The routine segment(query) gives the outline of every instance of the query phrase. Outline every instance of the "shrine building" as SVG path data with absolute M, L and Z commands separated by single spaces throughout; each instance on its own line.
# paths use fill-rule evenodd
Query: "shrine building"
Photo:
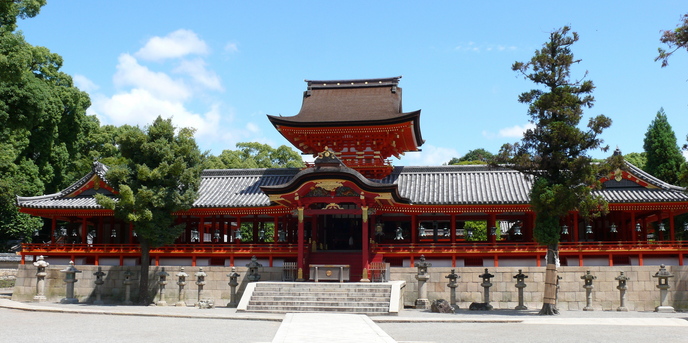
M 532 181 L 516 170 L 485 165 L 419 166 L 394 166 L 390 160 L 421 149 L 424 142 L 420 126 L 420 109 L 404 113 L 399 77 L 377 79 L 308 81 L 301 109 L 294 117 L 267 116 L 271 123 L 298 151 L 317 157 L 304 168 L 203 170 L 199 196 L 190 210 L 174 214 L 177 222 L 187 225 L 183 234 L 171 245 L 150 250 L 151 261 L 157 266 L 242 266 L 254 255 L 267 267 L 295 266 L 299 278 L 307 278 L 311 264 L 349 264 L 351 281 L 369 280 L 371 265 L 384 261 L 393 267 L 410 267 L 422 255 L 436 267 L 533 267 L 543 265 L 546 248 L 533 241 L 534 213 L 528 203 Z M 688 195 L 683 188 L 661 181 L 626 161 L 626 168 L 601 176 L 602 188 L 593 192 L 609 202 L 609 214 L 585 223 L 574 210 L 561 223 L 560 259 L 563 266 L 603 266 L 684 265 L 686 248 L 688 222 L 675 218 L 688 211 Z M 43 242 L 22 245 L 22 264 L 44 254 L 56 264 L 65 264 L 72 259 L 76 264 L 134 266 L 141 262 L 135 227 L 119 220 L 95 202 L 94 193 L 115 196 L 118 192 L 107 183 L 107 166 L 97 162 L 90 173 L 59 193 L 33 197 L 16 197 L 20 211 L 50 221 L 50 232 L 43 232 Z M 487 226 L 482 240 L 465 224 L 478 221 Z

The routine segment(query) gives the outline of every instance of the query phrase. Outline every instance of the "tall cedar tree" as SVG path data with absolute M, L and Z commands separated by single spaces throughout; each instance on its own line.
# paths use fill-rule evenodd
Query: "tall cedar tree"
M 644 148 L 647 160 L 644 170 L 656 177 L 671 184 L 678 184 L 681 167 L 686 162 L 681 152 L 674 132 L 662 107 L 657 113 L 655 118 L 649 126 L 644 139 Z
M 661 67 L 667 67 L 669 57 L 675 52 L 681 49 L 684 49 L 688 51 L 688 12 L 682 16 L 682 19 L 674 30 L 663 30 L 660 39 L 661 42 L 667 44 L 669 50 L 662 48 L 658 48 L 658 55 L 655 59 L 655 61 L 662 61 Z M 684 163 L 681 167 L 681 171 L 679 177 L 679 184 L 684 185 L 688 185 L 688 163 Z M 688 144 L 684 144 L 683 149 L 688 149 Z M 688 141 L 688 134 L 685 139 Z
M 611 125 L 611 119 L 602 115 L 590 119 L 587 130 L 583 131 L 578 126 L 582 118 L 583 108 L 593 106 L 594 98 L 590 95 L 594 88 L 593 81 L 570 81 L 570 67 L 581 60 L 575 60 L 570 48 L 578 39 L 578 35 L 566 26 L 551 33 L 549 40 L 528 62 L 514 62 L 512 69 L 542 88 L 522 93 L 519 97 L 519 102 L 529 104 L 528 115 L 535 128 L 526 131 L 521 142 L 513 145 L 507 144 L 502 147 L 496 161 L 508 163 L 534 181 L 530 196 L 532 209 L 536 214 L 534 237 L 539 243 L 548 246 L 544 301 L 540 314 L 550 315 L 558 313 L 555 298 L 561 220 L 572 211 L 578 210 L 583 217 L 595 215 L 601 210 L 606 211 L 604 199 L 591 195 L 592 186 L 597 184 L 596 169 L 587 153 L 591 149 L 602 148 L 603 141 L 598 136 Z M 601 149 L 606 152 L 607 147 Z
M 173 243 L 183 230 L 183 225 L 175 225 L 173 213 L 189 209 L 197 198 L 202 168 L 202 155 L 193 137 L 193 129 L 183 128 L 176 133 L 170 119 L 165 120 L 159 117 L 151 125 L 142 130 L 138 127 L 124 126 L 117 142 L 125 164 L 111 166 L 106 176 L 108 180 L 120 192 L 117 200 L 103 196 L 97 196 L 98 203 L 106 208 L 114 210 L 116 217 L 132 224 L 140 244 L 141 254 L 141 272 L 139 290 L 139 304 L 150 305 L 148 276 L 150 263 L 149 249 Z

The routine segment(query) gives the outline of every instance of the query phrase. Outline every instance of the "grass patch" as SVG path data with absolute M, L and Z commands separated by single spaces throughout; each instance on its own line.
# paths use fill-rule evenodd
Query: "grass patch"
M 7 279 L 0 279 L 0 288 L 13 288 L 15 285 L 15 281 L 17 280 L 11 279 L 13 280 Z

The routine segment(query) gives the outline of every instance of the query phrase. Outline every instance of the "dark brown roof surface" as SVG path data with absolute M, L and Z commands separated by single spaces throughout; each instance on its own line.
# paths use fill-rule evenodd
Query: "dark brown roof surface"
M 308 89 L 304 94 L 301 110 L 296 116 L 286 117 L 268 116 L 273 123 L 279 122 L 286 123 L 319 123 L 326 122 L 330 123 L 390 121 L 396 121 L 401 117 L 418 116 L 420 111 L 402 113 L 402 90 L 397 85 L 399 78 L 388 78 L 386 79 L 346 80 L 322 81 L 308 81 Z

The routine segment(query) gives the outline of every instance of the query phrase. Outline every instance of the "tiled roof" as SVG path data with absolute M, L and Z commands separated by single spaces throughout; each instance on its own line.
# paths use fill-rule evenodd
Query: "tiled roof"
M 396 184 L 401 197 L 409 199 L 412 204 L 429 205 L 527 204 L 532 183 L 520 173 L 514 170 L 480 165 L 474 166 L 398 167 L 387 177 L 381 180 L 372 180 L 384 184 Z M 204 170 L 198 197 L 193 206 L 197 208 L 230 207 L 251 207 L 270 206 L 269 198 L 259 187 L 284 185 L 301 171 L 295 168 L 284 169 L 252 169 Z M 688 195 L 683 188 L 671 185 L 652 177 L 631 165 L 628 171 L 658 187 L 654 189 L 644 188 L 612 188 L 594 191 L 611 203 L 660 202 L 679 202 L 688 201 Z M 100 208 L 91 197 L 62 198 L 60 193 L 36 197 L 18 198 L 18 204 L 23 207 L 34 208 L 67 208 L 80 209 Z

